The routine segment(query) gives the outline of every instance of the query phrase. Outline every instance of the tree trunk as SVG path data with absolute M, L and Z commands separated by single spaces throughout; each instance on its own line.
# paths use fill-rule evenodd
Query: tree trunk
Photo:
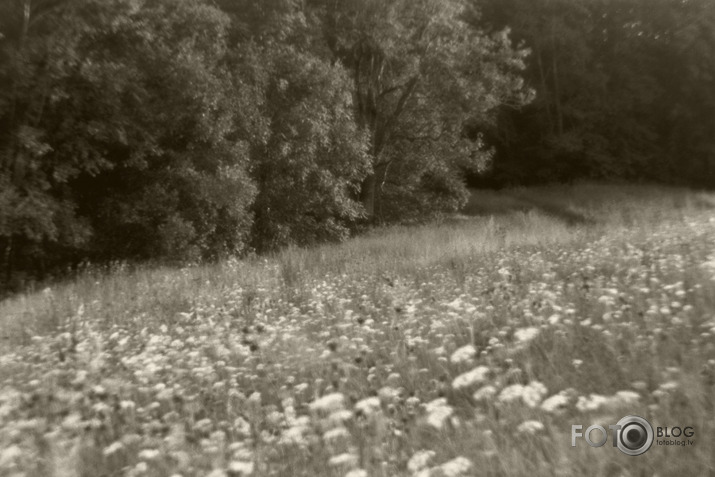
M 539 50 L 536 56 L 538 65 L 541 84 L 542 94 L 546 96 L 548 95 L 548 89 L 546 81 L 546 73 L 545 75 L 542 59 L 542 54 L 540 50 Z M 554 130 L 554 125 L 552 116 L 551 107 L 550 103 L 547 97 L 544 103 L 547 115 L 548 124 L 550 133 L 553 134 Z
M 561 105 L 559 75 L 557 57 L 557 48 L 555 36 L 555 20 L 552 19 L 551 28 L 552 58 L 553 85 L 554 87 L 554 101 L 556 116 L 557 131 L 559 135 L 563 135 L 564 131 L 563 117 L 562 104 Z
M 13 273 L 12 264 L 13 240 L 12 234 L 7 238 L 7 243 L 5 247 L 3 260 L 5 267 L 5 281 L 8 286 L 11 282 Z
M 563 114 L 560 95 L 560 88 L 558 76 L 558 73 L 556 57 L 555 53 L 552 59 L 553 65 L 553 72 L 554 76 L 553 80 L 554 84 L 554 94 L 556 117 L 557 129 L 558 135 L 563 135 L 564 131 Z
M 368 220 L 372 222 L 375 220 L 375 205 L 376 197 L 377 181 L 375 173 L 373 172 L 364 179 L 361 185 L 360 199 L 367 215 Z

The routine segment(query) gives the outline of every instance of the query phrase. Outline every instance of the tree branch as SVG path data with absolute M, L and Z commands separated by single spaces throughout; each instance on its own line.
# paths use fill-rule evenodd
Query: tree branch
M 420 77 L 416 74 L 405 84 L 404 89 L 392 113 L 387 118 L 382 128 L 380 128 L 376 131 L 375 146 L 376 152 L 379 153 L 390 136 L 393 128 L 400 116 L 403 112 L 407 102 L 410 98 L 415 90 Z

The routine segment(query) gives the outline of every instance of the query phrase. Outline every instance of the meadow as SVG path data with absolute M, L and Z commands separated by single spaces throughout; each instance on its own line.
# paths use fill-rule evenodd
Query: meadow
M 270 256 L 178 269 L 121 266 L 88 270 L 77 278 L 0 301 L 0 477 L 202 476 L 213 477 L 261 476 L 422 477 L 490 475 L 559 476 L 588 475 L 621 476 L 714 475 L 715 454 L 715 194 L 654 186 L 578 184 L 574 185 L 475 192 L 462 213 L 430 224 L 379 229 L 341 244 L 306 249 L 290 248 Z M 581 439 L 571 447 L 571 425 L 613 424 L 630 413 L 645 417 L 655 426 L 693 426 L 693 446 L 654 446 L 642 456 L 629 457 L 610 445 L 594 448 Z

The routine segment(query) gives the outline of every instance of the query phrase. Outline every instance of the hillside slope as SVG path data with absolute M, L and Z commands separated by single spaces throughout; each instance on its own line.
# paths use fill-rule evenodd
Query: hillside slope
M 516 475 L 705 475 L 715 470 L 711 447 L 715 434 L 712 393 L 715 382 L 715 195 L 677 189 L 587 184 L 475 193 L 463 213 L 436 224 L 379 230 L 343 244 L 285 251 L 270 257 L 179 270 L 149 269 L 90 272 L 75 281 L 0 302 L 3 342 L 0 360 L 0 475 L 57 476 L 140 475 L 224 476 L 253 475 L 309 476 Z M 610 445 L 594 449 L 581 439 L 571 448 L 571 424 L 612 424 L 629 414 L 643 416 L 655 426 L 694 426 L 693 445 L 655 446 L 642 456 L 630 458 Z

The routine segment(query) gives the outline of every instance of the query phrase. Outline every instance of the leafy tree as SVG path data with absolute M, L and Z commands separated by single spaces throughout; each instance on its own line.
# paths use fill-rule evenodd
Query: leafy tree
M 418 214 L 427 211 L 419 205 L 437 205 L 436 209 L 453 208 L 464 200 L 465 190 L 459 179 L 460 168 L 466 165 L 476 167 L 486 158 L 479 141 L 470 141 L 464 131 L 466 121 L 485 121 L 499 104 L 523 102 L 525 95 L 518 73 L 523 66 L 524 51 L 513 49 L 506 32 L 488 36 L 463 21 L 468 10 L 463 2 L 456 0 L 443 1 L 431 0 L 410 1 L 402 0 L 317 1 L 311 2 L 313 16 L 318 18 L 331 59 L 340 63 L 351 72 L 356 124 L 368 135 L 372 169 L 361 185 L 360 198 L 368 216 L 380 219 L 402 216 L 411 209 Z
M 271 119 L 267 136 L 259 142 L 252 143 L 252 174 L 259 190 L 253 209 L 255 213 L 253 238 L 256 249 L 267 249 L 291 243 L 303 245 L 315 242 L 345 238 L 349 232 L 349 225 L 363 215 L 362 206 L 355 199 L 357 186 L 369 170 L 366 142 L 353 120 L 347 74 L 339 65 L 332 65 L 308 53 L 304 53 L 288 46 L 262 48 L 255 59 L 262 62 L 268 74 L 264 92 L 264 116 Z
M 234 132 L 235 112 L 226 106 L 227 93 L 233 89 L 229 77 L 222 68 L 228 19 L 219 11 L 199 1 L 160 0 L 149 5 L 129 0 L 70 0 L 33 4 L 27 0 L 6 5 L 11 14 L 3 16 L 0 79 L 10 87 L 2 89 L 0 104 L 2 137 L 0 238 L 6 266 L 30 267 L 31 252 L 40 259 L 88 255 L 98 258 L 125 257 L 155 257 L 190 258 L 241 249 L 250 221 L 247 209 L 254 191 L 246 172 L 247 146 Z
M 71 35 L 65 29 L 56 32 L 54 39 L 65 44 L 60 46 L 47 39 L 51 29 L 43 20 L 62 5 L 57 3 L 34 5 L 27 1 L 13 1 L 0 4 L 0 113 L 0 245 L 2 253 L 0 260 L 8 278 L 12 272 L 13 258 L 19 255 L 18 251 L 37 252 L 42 241 L 51 241 L 71 246 L 83 242 L 87 238 L 88 226 L 75 218 L 75 204 L 63 197 L 54 196 L 50 189 L 57 176 L 59 181 L 83 167 L 94 168 L 96 163 L 58 165 L 50 163 L 45 158 L 52 150 L 41 123 L 46 117 L 47 105 L 62 92 L 51 89 L 51 82 L 69 76 L 69 68 L 65 64 L 46 60 L 50 55 L 64 48 L 66 52 L 72 53 Z
M 342 239 L 349 234 L 349 225 L 364 214 L 356 196 L 356 188 L 369 169 L 365 136 L 357 129 L 352 112 L 349 80 L 344 68 L 327 60 L 314 45 L 315 38 L 303 10 L 295 1 L 273 0 L 266 2 L 236 1 L 219 3 L 232 19 L 231 37 L 233 42 L 230 62 L 236 85 L 242 85 L 233 93 L 242 110 L 251 112 L 241 117 L 249 119 L 238 126 L 250 143 L 251 175 L 258 187 L 258 194 L 252 208 L 254 215 L 251 243 L 256 250 L 265 250 L 288 244 L 304 245 L 318 241 Z

